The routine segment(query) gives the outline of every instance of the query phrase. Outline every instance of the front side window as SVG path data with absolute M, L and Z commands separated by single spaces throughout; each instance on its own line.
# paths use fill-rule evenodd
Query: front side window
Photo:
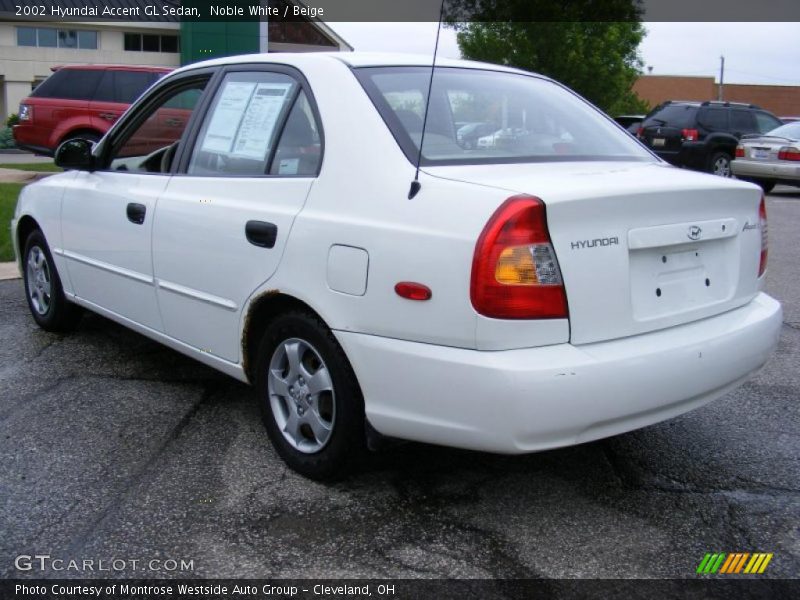
M 227 74 L 221 84 L 198 136 L 188 167 L 188 173 L 196 175 L 239 176 L 264 176 L 267 172 L 278 135 L 285 129 L 284 137 L 290 141 L 282 142 L 283 167 L 275 174 L 296 175 L 306 168 L 298 149 L 313 146 L 315 131 L 302 108 L 290 111 L 300 91 L 298 82 L 286 74 L 262 72 L 240 72 Z M 296 151 L 289 156 L 291 144 Z
M 757 125 L 757 128 L 760 133 L 765 133 L 770 132 L 776 128 L 781 126 L 782 122 L 768 113 L 758 112 L 754 113 Z
M 133 116 L 139 123 L 133 131 L 122 139 L 113 143 L 108 162 L 108 169 L 114 171 L 148 173 L 165 173 L 169 171 L 180 140 L 208 80 L 198 80 L 179 87 L 160 99 L 156 106 L 149 108 L 142 122 L 141 116 Z
M 155 73 L 144 71 L 129 71 L 114 69 L 108 69 L 105 73 L 95 95 L 95 100 L 128 104 L 132 103 L 158 78 Z
M 437 68 L 433 80 L 422 152 L 422 165 L 593 160 L 655 160 L 650 153 L 598 111 L 576 96 L 553 82 L 534 76 L 485 70 L 453 68 Z M 354 71 L 408 158 L 416 163 L 422 132 L 431 71 L 429 67 L 369 67 Z

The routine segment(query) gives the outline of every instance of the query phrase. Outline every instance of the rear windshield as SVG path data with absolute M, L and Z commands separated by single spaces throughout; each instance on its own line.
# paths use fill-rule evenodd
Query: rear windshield
M 695 122 L 695 116 L 699 107 L 691 105 L 670 105 L 657 109 L 646 118 L 643 124 L 644 127 L 657 126 L 666 126 L 678 128 L 691 128 Z
M 423 145 L 421 165 L 478 164 L 558 161 L 617 160 L 651 161 L 655 158 L 635 140 L 599 111 L 559 85 L 539 77 L 485 70 L 454 68 L 435 68 Z M 422 133 L 431 69 L 427 67 L 371 67 L 354 69 L 356 75 L 410 161 L 416 163 Z
M 794 140 L 800 140 L 800 122 L 791 122 L 793 123 L 786 124 L 769 131 L 768 135 L 773 136 L 783 137 Z

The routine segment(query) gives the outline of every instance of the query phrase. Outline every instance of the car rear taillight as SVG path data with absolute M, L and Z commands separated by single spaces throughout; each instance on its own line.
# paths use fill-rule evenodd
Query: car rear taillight
M 767 216 L 765 198 L 762 194 L 761 201 L 759 207 L 759 225 L 761 236 L 761 250 L 758 277 L 761 277 L 766 271 L 768 256 L 768 237 Z
M 778 155 L 778 160 L 796 161 L 800 161 L 800 149 L 794 147 L 787 146 L 780 148 Z
M 735 152 L 735 158 L 744 158 L 745 156 L 745 151 L 743 146 L 740 145 L 736 147 Z
M 20 121 L 31 121 L 33 116 L 32 106 L 23 104 L 20 104 L 19 109 L 18 117 Z
M 539 199 L 525 194 L 509 198 L 495 212 L 485 226 L 477 242 L 473 259 L 471 282 L 471 301 L 477 312 L 488 317 L 504 319 L 537 319 L 564 318 L 568 316 L 567 300 L 558 263 L 548 232 L 544 202 Z
M 685 141 L 698 141 L 698 130 L 694 129 L 682 129 L 682 136 Z
M 639 127 L 637 130 L 636 135 L 638 138 L 642 138 L 644 134 L 644 127 Z

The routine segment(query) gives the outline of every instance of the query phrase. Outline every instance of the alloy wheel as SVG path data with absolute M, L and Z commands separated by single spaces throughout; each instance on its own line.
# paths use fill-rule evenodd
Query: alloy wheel
M 47 314 L 50 309 L 52 297 L 52 286 L 50 268 L 45 254 L 41 247 L 37 246 L 33 246 L 28 253 L 28 259 L 26 265 L 27 273 L 27 289 L 33 308 L 38 314 L 43 316 Z
M 297 338 L 290 338 L 280 343 L 275 350 L 270 361 L 267 385 L 271 411 L 279 430 L 292 447 L 301 452 L 311 454 L 321 451 L 329 441 L 334 426 L 336 409 L 335 394 L 329 370 L 318 351 L 307 341 Z

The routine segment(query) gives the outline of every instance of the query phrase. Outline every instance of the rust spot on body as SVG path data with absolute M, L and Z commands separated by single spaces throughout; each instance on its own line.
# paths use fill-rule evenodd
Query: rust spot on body
M 242 367 L 244 372 L 251 384 L 255 383 L 250 371 L 250 338 L 249 334 L 253 316 L 256 312 L 259 305 L 264 301 L 280 294 L 280 290 L 276 289 L 270 289 L 262 292 L 253 298 L 249 304 L 245 318 L 241 337 Z

